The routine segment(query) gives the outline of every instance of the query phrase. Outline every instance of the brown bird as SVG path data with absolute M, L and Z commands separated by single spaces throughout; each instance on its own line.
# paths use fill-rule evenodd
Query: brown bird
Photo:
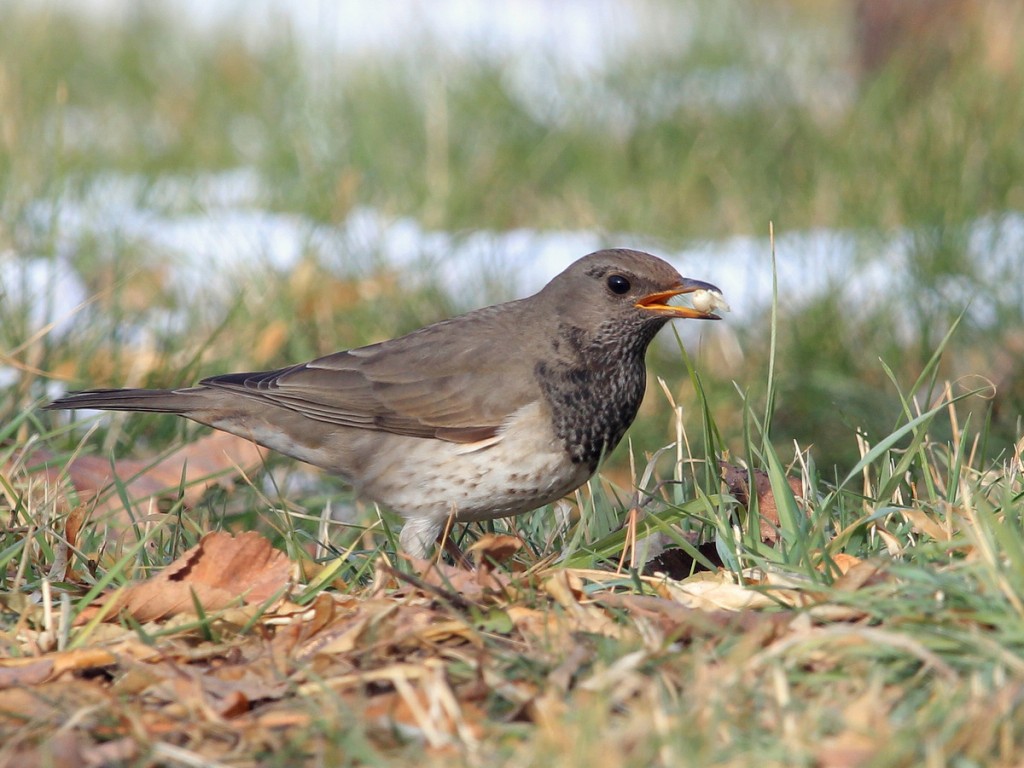
M 183 390 L 103 389 L 70 393 L 48 405 L 47 409 L 95 409 L 173 413 L 245 438 L 343 477 L 362 495 L 404 516 L 400 545 L 409 554 L 424 558 L 452 516 L 456 521 L 476 521 L 521 514 L 557 500 L 586 482 L 635 418 L 646 388 L 645 352 L 657 331 L 673 318 L 719 319 L 707 309 L 725 305 L 716 286 L 682 277 L 670 264 L 643 252 L 617 249 L 595 252 L 576 261 L 534 296 L 473 311 L 391 340 L 330 355 L 302 364 L 271 371 L 218 375 Z M 668 304 L 671 297 L 697 292 L 701 309 Z

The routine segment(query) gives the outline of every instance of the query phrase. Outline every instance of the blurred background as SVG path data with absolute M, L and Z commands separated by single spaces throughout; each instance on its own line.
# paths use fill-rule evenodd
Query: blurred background
M 721 323 L 675 324 L 704 381 L 725 445 L 742 450 L 744 398 L 762 413 L 767 383 L 772 285 L 772 224 L 779 280 L 774 441 L 785 456 L 807 447 L 827 477 L 857 460 L 857 430 L 875 441 L 891 432 L 903 408 L 895 384 L 908 389 L 958 317 L 965 317 L 944 351 L 940 377 L 958 391 L 988 386 L 988 396 L 970 401 L 979 450 L 998 458 L 1020 437 L 1024 382 L 1024 5 L 1014 0 L 519 0 L 513 5 L 462 0 L 290 3 L 285 0 L 148 2 L 8 0 L 0 5 L 0 422 L 67 388 L 185 384 L 218 371 L 274 367 L 399 334 L 460 311 L 530 293 L 579 256 L 603 246 L 640 247 L 670 259 L 685 275 L 719 284 L 734 311 Z M 672 333 L 665 332 L 651 359 L 690 424 L 699 424 L 693 389 Z M 651 451 L 675 437 L 668 400 L 653 380 L 633 442 Z M 182 429 L 173 419 L 129 420 L 119 439 L 159 444 Z

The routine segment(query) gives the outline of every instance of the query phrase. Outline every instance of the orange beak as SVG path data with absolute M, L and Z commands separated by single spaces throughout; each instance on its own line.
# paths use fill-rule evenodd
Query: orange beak
M 716 286 L 702 281 L 683 278 L 681 283 L 669 290 L 658 292 L 643 297 L 634 305 L 638 308 L 673 318 L 706 319 L 718 320 L 722 318 L 709 311 L 704 311 L 691 307 L 667 304 L 668 300 L 676 296 L 691 293 L 702 290 L 721 295 L 721 291 Z

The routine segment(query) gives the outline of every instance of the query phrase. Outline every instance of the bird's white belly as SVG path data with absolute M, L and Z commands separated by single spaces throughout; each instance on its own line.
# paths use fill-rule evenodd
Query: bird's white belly
M 299 435 L 299 430 L 286 430 L 268 420 L 254 418 L 204 422 L 246 438 L 339 475 L 352 482 L 357 493 L 403 516 L 406 520 L 401 533 L 401 547 L 413 556 L 424 557 L 449 518 L 464 522 L 518 515 L 556 500 L 582 485 L 593 473 L 589 464 L 572 462 L 562 442 L 552 434 L 550 413 L 537 401 L 512 414 L 495 437 L 475 443 L 458 443 L 341 426 L 329 433 Z
M 540 405 L 532 404 L 515 413 L 496 437 L 476 443 L 464 444 L 395 436 L 381 442 L 358 491 L 408 518 L 424 517 L 442 521 L 452 515 L 459 521 L 483 520 L 513 515 L 531 510 L 562 497 L 584 483 L 590 475 L 589 467 L 571 463 L 563 446 L 541 424 Z M 404 465 L 417 467 L 414 472 L 404 469 Z

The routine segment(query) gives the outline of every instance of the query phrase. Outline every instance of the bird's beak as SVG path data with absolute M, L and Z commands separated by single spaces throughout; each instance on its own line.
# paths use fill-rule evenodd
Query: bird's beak
M 634 305 L 638 308 L 671 318 L 710 319 L 722 319 L 711 311 L 719 307 L 728 310 L 728 306 L 722 298 L 722 293 L 719 288 L 709 283 L 693 279 L 683 278 L 680 284 L 668 290 L 654 293 L 643 297 Z M 709 293 L 711 299 L 701 302 L 707 306 L 700 309 L 693 307 L 667 304 L 668 300 L 676 296 L 693 293 L 698 291 L 703 291 Z

